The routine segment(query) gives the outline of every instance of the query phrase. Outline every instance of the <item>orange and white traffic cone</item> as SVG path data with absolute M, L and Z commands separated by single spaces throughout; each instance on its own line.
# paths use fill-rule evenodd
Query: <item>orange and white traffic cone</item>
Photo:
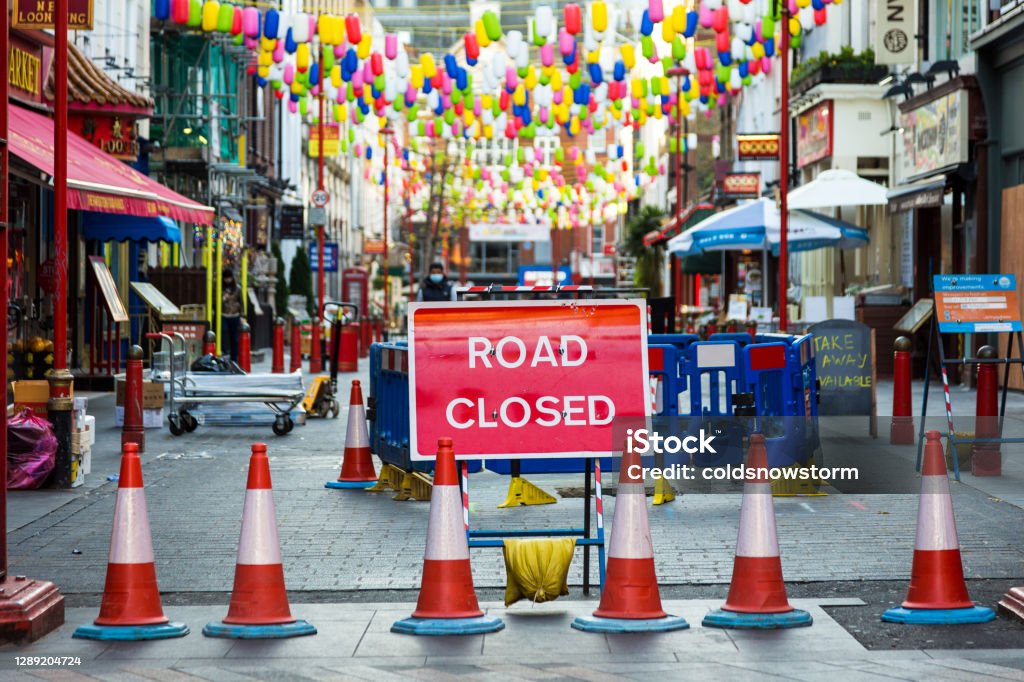
M 681 617 L 669 615 L 663 610 L 656 575 L 646 502 L 640 455 L 627 447 L 622 457 L 608 555 L 606 577 L 598 609 L 589 617 L 578 617 L 571 623 L 574 629 L 590 632 L 615 633 L 646 632 L 661 632 L 688 628 L 689 624 Z
M 255 443 L 252 447 L 233 590 L 228 615 L 222 621 L 207 623 L 202 634 L 211 637 L 250 639 L 284 638 L 316 634 L 316 628 L 304 620 L 297 620 L 292 616 L 286 593 L 269 465 L 265 443 Z
M 970 600 L 964 578 L 961 557 L 940 433 L 933 430 L 925 434 L 926 440 L 911 579 L 907 597 L 901 606 L 887 610 L 880 618 L 886 622 L 912 624 L 960 624 L 989 622 L 996 617 L 992 609 L 978 605 Z
M 734 629 L 779 629 L 812 625 L 812 617 L 805 611 L 796 609 L 789 604 L 784 582 L 778 545 L 772 493 L 765 442 L 762 434 L 754 433 L 750 438 L 747 466 L 747 472 L 753 469 L 757 475 L 745 481 L 741 509 L 739 529 L 732 580 L 726 602 L 721 608 L 708 614 L 702 621 L 702 626 Z
M 472 577 L 468 543 L 463 517 L 462 500 L 451 438 L 439 438 L 438 444 L 421 588 L 416 608 L 411 617 L 395 622 L 391 628 L 391 632 L 424 635 L 458 635 L 491 633 L 505 628 L 501 619 L 484 615 L 478 604 Z
M 157 581 L 141 466 L 136 443 L 125 443 L 122 447 L 122 457 L 105 585 L 99 616 L 92 625 L 81 626 L 73 634 L 74 638 L 108 641 L 129 641 L 173 638 L 187 635 L 190 629 L 183 623 L 170 622 L 163 612 Z
M 346 439 L 341 470 L 338 480 L 326 482 L 324 487 L 339 489 L 363 489 L 373 487 L 377 480 L 371 456 L 369 438 L 360 383 L 360 380 L 352 380 Z

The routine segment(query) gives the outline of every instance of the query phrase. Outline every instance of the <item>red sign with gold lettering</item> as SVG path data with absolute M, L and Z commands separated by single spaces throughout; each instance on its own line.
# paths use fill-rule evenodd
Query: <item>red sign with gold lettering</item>
M 11 28 L 30 29 L 55 29 L 55 0 L 13 0 L 11 19 Z M 93 30 L 93 0 L 68 0 L 68 30 Z
M 72 112 L 69 116 L 68 124 L 69 130 L 83 137 L 105 152 L 119 159 L 134 161 L 138 157 L 139 145 L 135 128 L 135 119 L 129 116 L 78 112 Z

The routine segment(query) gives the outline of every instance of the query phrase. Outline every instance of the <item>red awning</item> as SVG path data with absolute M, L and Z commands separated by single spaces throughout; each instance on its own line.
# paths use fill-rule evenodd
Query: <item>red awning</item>
M 78 135 L 68 132 L 68 209 L 151 217 L 164 216 L 190 223 L 211 224 L 214 217 L 214 209 L 195 202 L 167 188 L 99 149 Z M 17 106 L 10 106 L 9 141 L 11 153 L 52 177 L 54 164 L 53 158 L 54 120 Z

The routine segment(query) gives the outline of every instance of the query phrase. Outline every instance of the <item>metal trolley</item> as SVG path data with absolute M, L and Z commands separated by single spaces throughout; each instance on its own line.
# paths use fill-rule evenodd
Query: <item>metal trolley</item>
M 199 420 L 191 413 L 197 406 L 208 404 L 245 403 L 262 403 L 276 415 L 271 429 L 279 436 L 289 433 L 295 425 L 290 412 L 302 401 L 305 394 L 300 371 L 290 374 L 241 374 L 198 373 L 186 371 L 180 375 L 175 371 L 175 364 L 172 360 L 169 364 L 168 395 L 168 423 L 171 434 L 176 436 L 195 431 L 199 425 Z M 148 333 L 145 338 L 165 342 L 171 358 L 175 356 L 176 338 L 184 348 L 185 340 L 182 334 Z

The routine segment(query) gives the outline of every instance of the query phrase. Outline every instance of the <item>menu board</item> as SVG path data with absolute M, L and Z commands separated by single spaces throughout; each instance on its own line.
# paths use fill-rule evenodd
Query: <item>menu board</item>
M 181 310 L 151 283 L 147 282 L 131 282 L 131 287 L 135 292 L 149 307 L 154 309 L 161 317 L 177 315 L 181 314 Z
M 911 334 L 916 332 L 932 315 L 934 308 L 934 300 L 926 297 L 918 300 L 910 310 L 892 327 L 897 331 Z
M 983 275 L 934 275 L 933 280 L 935 295 L 935 307 L 940 333 L 1020 332 L 1022 328 L 1015 274 L 987 274 Z
M 117 288 L 112 276 L 103 258 L 96 256 L 90 256 L 89 260 L 98 290 L 106 305 L 107 310 L 112 321 L 116 323 L 129 322 L 129 316 L 118 294 Z
M 872 329 L 863 324 L 848 320 L 826 320 L 810 327 L 809 331 L 813 336 L 817 375 L 820 385 L 819 416 L 869 415 L 873 414 L 874 384 L 874 366 Z

